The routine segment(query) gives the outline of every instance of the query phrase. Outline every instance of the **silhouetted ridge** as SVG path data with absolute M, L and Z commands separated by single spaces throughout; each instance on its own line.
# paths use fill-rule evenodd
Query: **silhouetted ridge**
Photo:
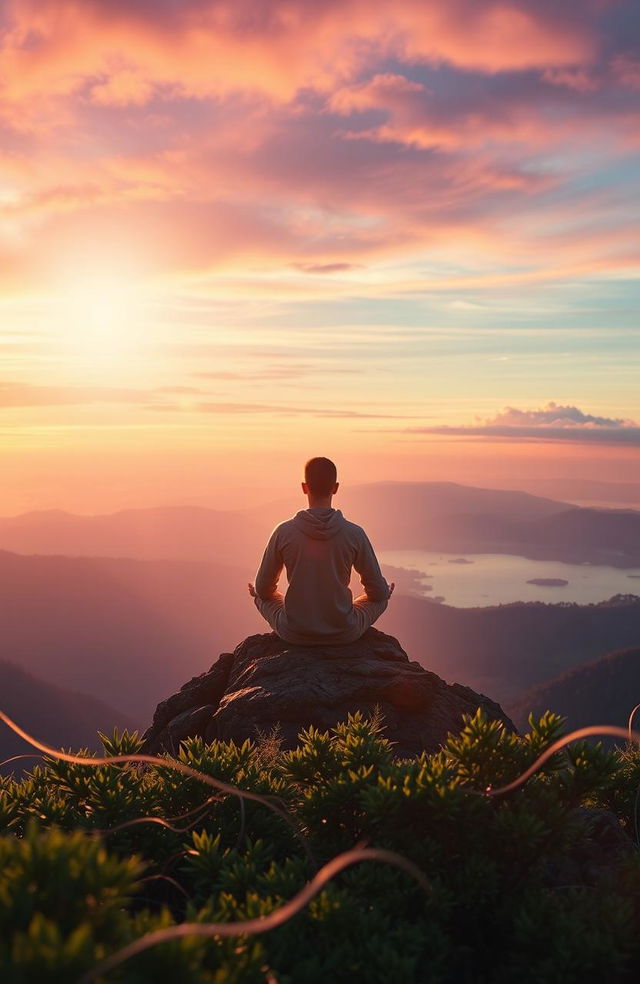
M 529 711 L 538 717 L 548 708 L 567 717 L 567 726 L 570 730 L 593 724 L 610 724 L 626 727 L 631 709 L 640 701 L 640 646 L 611 653 L 576 668 L 528 691 L 510 705 L 509 711 L 518 726 L 525 728 Z
M 0 658 L 4 658 L 67 689 L 90 693 L 119 708 L 139 725 L 149 718 L 160 697 L 176 690 L 183 680 L 211 663 L 211 654 L 229 650 L 236 640 L 265 627 L 246 591 L 247 571 L 214 563 L 20 555 L 0 551 Z M 462 680 L 477 691 L 487 693 L 503 703 L 575 666 L 615 650 L 640 645 L 640 601 L 634 596 L 620 596 L 598 605 L 524 603 L 476 609 L 458 609 L 396 592 L 380 627 L 401 639 L 412 657 L 444 678 Z
M 48 683 L 10 662 L 0 662 L 0 705 L 3 711 L 25 730 L 54 747 L 89 748 L 100 751 L 99 730 L 110 734 L 114 728 L 134 730 L 134 723 L 122 713 L 97 698 Z M 17 754 L 35 750 L 0 723 L 0 761 Z M 1 772 L 21 772 L 37 763 L 35 758 L 12 763 L 0 769 Z
M 492 552 L 577 562 L 606 563 L 623 568 L 640 564 L 640 511 L 573 507 L 567 503 L 519 491 L 488 489 L 443 482 L 387 482 L 341 488 L 337 503 L 347 517 L 364 526 L 378 549 L 425 549 L 449 552 Z M 213 557 L 219 562 L 255 565 L 266 535 L 276 523 L 293 514 L 300 505 L 295 496 L 251 509 L 222 511 L 199 506 L 174 506 L 126 510 L 104 515 L 76 515 L 58 510 L 40 511 L 12 517 L 0 517 L 0 547 L 25 553 L 125 556 L 153 559 L 207 560 Z
M 517 700 L 520 694 L 590 660 L 599 658 L 614 650 L 640 645 L 640 599 L 635 595 L 617 595 L 598 604 L 580 605 L 573 603 L 520 602 L 484 608 L 455 608 L 405 596 L 395 597 L 385 616 L 385 628 L 401 634 L 407 647 L 423 664 L 432 666 L 436 672 L 463 679 L 476 689 L 491 693 L 504 704 Z

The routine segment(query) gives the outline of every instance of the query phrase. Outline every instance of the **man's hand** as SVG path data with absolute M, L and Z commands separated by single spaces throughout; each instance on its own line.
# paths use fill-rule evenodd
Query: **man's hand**
M 255 587 L 253 583 L 249 582 L 248 587 L 249 593 L 252 598 L 256 598 L 256 592 Z
M 389 593 L 388 598 L 391 598 L 391 594 L 392 595 L 395 588 L 395 582 L 392 582 L 389 586 Z

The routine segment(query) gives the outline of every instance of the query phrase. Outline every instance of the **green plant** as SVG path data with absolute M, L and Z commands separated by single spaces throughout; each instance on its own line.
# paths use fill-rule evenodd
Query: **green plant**
M 633 831 L 633 805 L 640 776 L 640 754 L 634 747 L 610 752 L 582 742 L 557 752 L 525 784 L 503 797 L 484 794 L 516 778 L 562 735 L 562 720 L 547 713 L 520 738 L 479 714 L 467 718 L 439 753 L 397 762 L 378 721 L 356 714 L 330 732 L 305 731 L 295 751 L 282 751 L 276 736 L 243 745 L 194 739 L 181 744 L 178 761 L 258 796 L 256 801 L 219 793 L 197 780 L 159 764 L 92 764 L 46 759 L 21 780 L 0 779 L 0 978 L 8 984 L 71 982 L 112 953 L 148 932 L 187 923 L 231 922 L 263 917 L 285 905 L 313 877 L 318 866 L 361 843 L 402 855 L 424 872 L 430 887 L 428 893 L 407 873 L 371 859 L 340 874 L 296 915 L 268 934 L 230 938 L 186 936 L 149 949 L 108 972 L 101 984 L 171 979 L 196 984 L 315 984 L 325 980 L 413 984 L 505 984 L 512 980 L 541 984 L 601 979 L 620 984 L 633 980 L 640 958 L 640 866 L 632 848 L 576 884 L 562 884 L 555 873 L 593 848 L 587 817 L 593 808 L 615 810 L 623 830 Z M 140 748 L 137 734 L 101 735 L 107 756 L 134 754 Z M 287 809 L 291 823 L 265 806 L 262 797 Z

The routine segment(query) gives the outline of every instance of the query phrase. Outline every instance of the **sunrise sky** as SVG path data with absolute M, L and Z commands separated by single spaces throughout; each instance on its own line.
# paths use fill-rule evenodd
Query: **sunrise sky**
M 484 482 L 554 475 L 640 482 L 639 290 L 640 248 L 640 6 L 633 0 L 191 0 L 4 0 L 0 5 L 0 515 L 53 506 L 87 512 L 174 501 L 229 506 L 280 493 L 312 453 L 336 457 L 344 481 L 402 478 Z

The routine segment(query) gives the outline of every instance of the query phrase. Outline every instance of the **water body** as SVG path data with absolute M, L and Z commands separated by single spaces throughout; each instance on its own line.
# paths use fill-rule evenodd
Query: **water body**
M 396 567 L 418 570 L 422 573 L 419 583 L 424 586 L 424 598 L 444 597 L 446 604 L 458 607 L 479 607 L 523 601 L 595 603 L 606 600 L 616 594 L 640 594 L 640 568 L 624 570 L 602 565 L 580 565 L 554 561 L 533 560 L 517 556 L 496 554 L 452 554 L 413 550 L 379 551 L 380 561 Z M 566 585 L 550 585 L 526 583 L 535 580 L 568 581 Z

